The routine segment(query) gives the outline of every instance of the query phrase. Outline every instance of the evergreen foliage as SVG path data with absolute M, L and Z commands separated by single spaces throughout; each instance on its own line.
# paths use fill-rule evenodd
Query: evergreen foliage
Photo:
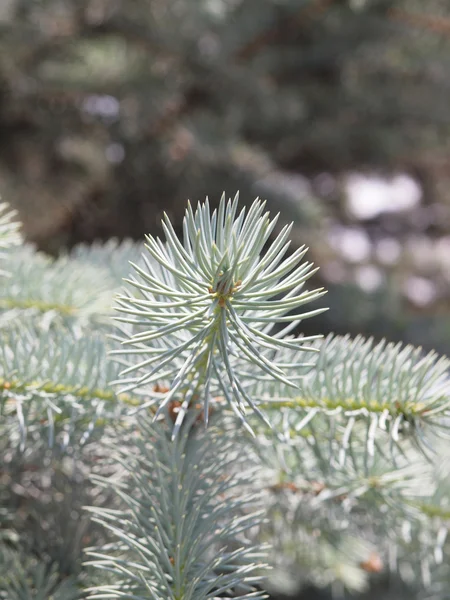
M 274 351 L 281 347 L 297 350 L 314 338 L 282 339 L 283 335 L 304 319 L 320 313 L 323 309 L 294 314 L 290 312 L 321 296 L 321 289 L 310 292 L 301 291 L 313 272 L 310 264 L 301 262 L 307 250 L 300 248 L 288 258 L 283 259 L 290 245 L 288 238 L 291 227 L 284 227 L 261 258 L 261 253 L 276 224 L 276 219 L 270 221 L 262 203 L 256 201 L 245 216 L 245 208 L 237 215 L 237 197 L 226 205 L 224 195 L 217 210 L 211 215 L 208 201 L 194 213 L 189 205 L 184 222 L 183 245 L 179 242 L 167 217 L 163 225 L 167 240 L 165 245 L 149 236 L 146 247 L 153 260 L 146 260 L 146 270 L 135 267 L 141 281 L 134 279 L 129 282 L 142 293 L 118 298 L 118 310 L 131 316 L 118 319 L 137 327 L 137 332 L 123 340 L 125 348 L 114 353 L 145 357 L 142 361 L 132 363 L 121 375 L 144 371 L 142 376 L 122 380 L 132 389 L 165 380 L 169 390 L 157 413 L 174 398 L 184 398 L 176 423 L 176 428 L 181 425 L 184 414 L 195 398 L 204 397 L 204 414 L 207 423 L 210 398 L 222 394 L 238 415 L 245 415 L 245 403 L 258 411 L 242 380 L 241 371 L 256 366 L 264 373 L 291 386 L 282 368 L 297 368 L 302 364 L 285 362 L 281 366 L 271 359 L 267 350 Z M 274 325 L 288 321 L 288 326 L 271 336 Z
M 265 559 L 261 549 L 248 545 L 247 531 L 263 517 L 263 511 L 252 510 L 253 497 L 242 493 L 243 486 L 251 475 L 245 451 L 233 433 L 198 431 L 198 413 L 190 416 L 177 438 L 172 440 L 171 428 L 158 423 L 151 425 L 145 419 L 139 423 L 137 436 L 131 441 L 131 449 L 120 440 L 117 458 L 129 479 L 114 485 L 127 510 L 93 509 L 95 520 L 111 530 L 117 542 L 105 546 L 102 553 L 94 550 L 87 551 L 95 566 L 120 576 L 115 583 L 96 587 L 88 597 L 93 599 L 130 597 L 142 600 L 166 598 L 189 600 L 206 600 L 237 591 L 233 598 L 266 598 L 250 584 L 261 579 L 258 574 Z M 100 484 L 110 485 L 109 479 L 101 479 Z
M 3 275 L 0 308 L 0 562 L 0 598 L 7 600 L 107 598 L 164 599 L 265 598 L 265 592 L 293 591 L 310 583 L 331 589 L 337 598 L 360 593 L 383 576 L 403 590 L 397 597 L 433 600 L 446 598 L 450 587 L 449 540 L 450 457 L 448 447 L 450 388 L 448 359 L 408 346 L 331 335 L 324 339 L 290 333 L 316 311 L 302 308 L 323 293 L 304 289 L 313 267 L 304 261 L 304 248 L 288 253 L 289 228 L 277 228 L 258 200 L 246 211 L 238 211 L 238 200 L 222 200 L 212 213 L 207 202 L 187 209 L 180 240 L 167 218 L 164 223 L 165 243 L 148 235 L 146 245 L 120 244 L 76 248 L 71 255 L 53 261 L 18 243 L 20 239 L 4 205 L 0 233 Z

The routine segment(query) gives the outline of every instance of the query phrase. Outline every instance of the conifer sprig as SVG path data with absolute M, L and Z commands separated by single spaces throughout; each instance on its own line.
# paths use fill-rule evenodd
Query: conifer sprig
M 62 581 L 60 580 L 56 565 L 50 565 L 28 556 L 24 562 L 22 555 L 0 546 L 0 563 L 1 567 L 0 578 L 0 600 L 23 600 L 27 599 L 40 600 L 80 600 L 80 592 L 73 577 L 69 577 Z
M 329 460 L 341 462 L 351 451 L 353 440 L 363 439 L 365 448 L 365 459 L 369 462 L 376 456 L 378 440 L 382 434 L 388 434 L 391 456 L 395 458 L 405 437 L 410 437 L 423 452 L 431 453 L 429 434 L 448 437 L 448 420 L 450 413 L 450 360 L 433 352 L 424 354 L 421 348 L 383 341 L 376 343 L 371 339 L 330 336 L 315 345 L 319 351 L 315 366 L 299 380 L 297 389 L 292 389 L 279 382 L 267 381 L 258 381 L 248 389 L 255 401 L 263 408 L 283 411 L 283 427 L 287 436 L 296 436 L 305 428 L 311 428 L 318 418 L 327 417 L 328 422 L 334 426 Z M 278 355 L 279 360 L 293 360 L 289 351 L 281 351 Z
M 47 331 L 40 327 L 18 326 L 0 329 L 0 431 L 10 439 L 10 443 L 24 449 L 28 438 L 46 437 L 50 446 L 73 447 L 75 443 L 86 442 L 93 432 L 100 431 L 102 423 L 110 419 L 119 418 L 126 405 L 134 405 L 138 400 L 127 396 L 119 398 L 108 382 L 117 377 L 117 365 L 107 357 L 107 342 L 103 333 L 94 331 L 88 333 L 82 329 L 51 328 Z
M 179 436 L 171 441 L 171 429 L 162 421 L 150 424 L 146 418 L 140 419 L 137 432 L 132 441 L 134 449 L 121 442 L 113 446 L 113 454 L 124 468 L 125 479 L 96 477 L 96 482 L 102 487 L 112 487 L 123 502 L 119 509 L 90 508 L 95 520 L 111 531 L 115 540 L 102 548 L 88 550 L 89 564 L 112 575 L 111 581 L 88 590 L 90 600 L 127 598 L 137 600 L 214 600 L 218 597 L 261 600 L 268 597 L 256 587 L 261 581 L 261 572 L 265 567 L 266 548 L 250 541 L 249 531 L 258 526 L 264 516 L 258 508 L 259 492 L 242 493 L 243 485 L 253 478 L 253 473 L 233 431 L 198 428 L 195 411 L 185 420 Z
M 302 311 L 302 307 L 325 293 L 320 288 L 309 292 L 303 289 L 306 281 L 314 274 L 313 264 L 302 261 L 307 251 L 303 246 L 288 257 L 290 226 L 283 227 L 273 241 L 268 243 L 277 223 L 277 217 L 271 220 L 263 202 L 256 200 L 247 212 L 244 207 L 238 214 L 238 196 L 226 202 L 223 195 L 218 210 L 211 213 L 208 200 L 194 211 L 189 204 L 183 223 L 183 242 L 179 240 L 167 216 L 163 222 L 166 243 L 147 235 L 145 267 L 133 265 L 136 274 L 127 281 L 134 291 L 117 299 L 117 309 L 124 315 L 117 319 L 133 326 L 129 337 L 122 340 L 123 346 L 116 355 L 139 356 L 139 361 L 130 360 L 121 375 L 125 390 L 145 386 L 152 397 L 152 386 L 163 379 L 169 389 L 159 406 L 159 412 L 174 398 L 182 399 L 182 406 L 174 429 L 179 428 L 188 407 L 194 399 L 203 399 L 206 421 L 210 399 L 214 393 L 222 394 L 245 423 L 245 406 L 250 406 L 260 415 L 258 407 L 249 394 L 240 372 L 248 363 L 264 374 L 289 386 L 295 386 L 295 382 L 286 375 L 286 365 L 278 364 L 272 357 L 278 348 L 307 349 L 306 344 L 318 336 L 281 339 L 300 322 L 325 310 Z M 288 323 L 275 333 L 274 327 Z

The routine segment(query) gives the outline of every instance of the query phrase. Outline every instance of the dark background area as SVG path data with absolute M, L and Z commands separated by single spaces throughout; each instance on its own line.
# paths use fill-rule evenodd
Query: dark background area
M 106 240 L 112 237 L 140 239 L 146 233 L 158 234 L 161 215 L 165 210 L 179 228 L 187 199 L 218 201 L 223 191 L 232 197 L 240 189 L 242 202 L 249 203 L 257 196 L 267 198 L 269 210 L 281 213 L 280 223 L 294 220 L 293 242 L 310 246 L 309 258 L 321 267 L 315 282 L 328 288 L 328 312 L 305 323 L 305 333 L 330 332 L 371 335 L 450 352 L 450 4 L 445 0 L 154 0 L 0 0 L 0 192 L 3 199 L 19 210 L 27 240 L 54 255 L 83 241 Z

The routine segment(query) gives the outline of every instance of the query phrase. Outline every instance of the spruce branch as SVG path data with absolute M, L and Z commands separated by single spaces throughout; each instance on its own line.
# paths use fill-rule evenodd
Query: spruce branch
M 269 430 L 255 420 L 256 438 L 252 445 L 261 466 L 261 486 L 264 490 L 269 520 L 262 534 L 273 543 L 272 561 L 295 587 L 306 580 L 322 585 L 340 581 L 345 588 L 358 589 L 367 581 L 367 570 L 394 570 L 412 589 L 429 589 L 436 570 L 445 571 L 442 565 L 449 548 L 443 546 L 448 528 L 448 467 L 444 475 L 436 472 L 441 463 L 448 464 L 447 436 L 449 409 L 449 360 L 434 353 L 424 354 L 420 348 L 356 338 L 330 336 L 315 344 L 319 350 L 314 367 L 300 375 L 297 391 L 274 381 L 263 380 L 252 383 L 249 391 L 269 414 L 274 429 Z M 359 547 L 352 539 L 366 542 L 366 547 L 357 560 L 344 552 L 340 545 L 348 537 L 348 547 Z M 278 360 L 295 362 L 295 355 L 291 350 L 278 350 Z M 274 444 L 273 431 L 279 432 Z
M 246 213 L 245 207 L 238 214 L 238 196 L 227 202 L 223 195 L 218 210 L 211 213 L 208 200 L 194 211 L 189 204 L 183 223 L 183 241 L 179 241 L 167 216 L 163 221 L 166 243 L 147 235 L 146 247 L 149 255 L 144 257 L 145 267 L 134 265 L 135 274 L 127 281 L 133 292 L 118 297 L 116 309 L 125 316 L 116 318 L 133 329 L 121 339 L 124 348 L 113 352 L 128 366 L 120 373 L 124 391 L 144 387 L 151 396 L 154 384 L 164 380 L 169 390 L 163 399 L 154 396 L 150 402 L 160 401 L 157 416 L 174 399 L 181 399 L 182 405 L 174 430 L 175 436 L 192 401 L 202 398 L 206 422 L 211 398 L 222 395 L 247 427 L 246 406 L 265 419 L 248 390 L 248 383 L 240 377 L 240 372 L 247 363 L 269 377 L 290 386 L 296 385 L 272 356 L 279 347 L 308 350 L 306 344 L 319 336 L 282 339 L 283 334 L 291 330 L 304 319 L 320 313 L 323 309 L 302 312 L 302 306 L 322 296 L 323 290 L 304 291 L 304 285 L 315 271 L 311 263 L 302 262 L 307 249 L 301 248 L 288 255 L 290 226 L 284 227 L 270 244 L 269 240 L 278 219 L 270 220 L 263 201 L 256 200 Z M 285 323 L 281 331 L 274 332 L 277 325 Z
M 7 251 L 12 273 L 0 292 L 0 417 L 1 447 L 0 496 L 6 510 L 0 512 L 0 554 L 25 541 L 13 511 L 17 497 L 27 501 L 24 521 L 49 524 L 53 533 L 45 538 L 45 558 L 13 554 L 18 560 L 0 581 L 0 599 L 37 597 L 69 600 L 76 587 L 63 581 L 62 563 L 79 565 L 80 540 L 72 541 L 84 529 L 70 516 L 99 493 L 102 505 L 92 509 L 96 525 L 107 534 L 88 542 L 104 546 L 90 549 L 90 562 L 97 572 L 88 585 L 90 598 L 205 600 L 218 597 L 263 598 L 257 587 L 266 560 L 261 541 L 273 543 L 272 562 L 283 578 L 362 590 L 370 573 L 394 570 L 412 590 L 434 600 L 444 598 L 448 584 L 449 477 L 446 463 L 450 403 L 448 359 L 407 346 L 331 336 L 324 340 L 291 335 L 294 327 L 317 312 L 302 308 L 323 293 L 303 289 L 314 271 L 302 248 L 288 255 L 289 226 L 274 235 L 276 219 L 270 220 L 261 201 L 238 213 L 237 197 L 211 213 L 208 202 L 187 210 L 180 241 L 166 216 L 163 225 L 166 243 L 148 236 L 144 257 L 138 245 L 112 243 L 90 249 L 84 247 L 54 262 L 28 249 Z M 81 495 L 64 493 L 64 506 L 43 499 L 50 486 L 56 497 L 61 492 L 48 478 L 49 469 L 62 475 L 61 491 L 72 484 L 61 468 L 71 459 L 83 475 L 96 471 L 93 497 Z M 134 264 L 134 274 L 127 282 L 128 290 L 117 299 L 122 347 L 114 351 L 116 361 L 108 361 L 105 333 L 112 329 L 102 320 L 128 260 Z M 19 241 L 8 216 L 0 220 L 0 249 Z M 125 419 L 126 407 L 151 407 L 155 421 Z M 214 421 L 206 431 L 198 422 L 220 407 L 220 428 Z M 108 477 L 96 461 L 103 452 L 114 475 Z M 240 421 L 256 435 L 252 442 L 241 434 Z M 266 524 L 257 508 L 262 499 L 271 523 Z M 118 425 L 113 437 L 103 433 L 104 424 Z M 115 393 L 110 381 L 122 381 L 123 393 Z
M 313 343 L 319 353 L 314 367 L 299 378 L 297 389 L 292 389 L 282 383 L 266 380 L 253 382 L 249 392 L 257 403 L 270 413 L 282 411 L 284 434 L 288 437 L 299 435 L 304 428 L 311 433 L 311 427 L 318 418 L 326 418 L 332 430 L 330 446 L 334 454 L 327 459 L 342 462 L 350 452 L 353 439 L 362 439 L 366 449 L 366 459 L 369 463 L 376 454 L 378 437 L 386 433 L 389 437 L 389 452 L 393 458 L 401 451 L 402 440 L 410 437 L 424 453 L 431 453 L 430 434 L 448 437 L 448 418 L 450 414 L 450 360 L 433 352 L 424 355 L 422 349 L 384 341 L 377 343 L 370 339 L 366 340 L 360 336 L 354 339 L 329 335 L 326 340 Z M 277 360 L 295 363 L 296 355 L 289 350 L 280 350 Z
M 0 545 L 0 562 L 1 566 L 0 579 L 0 600 L 7 600 L 60 600 L 80 600 L 81 594 L 73 577 L 60 581 L 56 565 L 49 564 L 30 557 L 25 558 L 21 553 L 9 550 Z
M 16 326 L 0 330 L 0 399 L 1 429 L 14 446 L 19 445 L 23 449 L 29 437 L 38 433 L 47 437 L 49 446 L 57 444 L 64 448 L 75 443 L 85 443 L 95 431 L 100 431 L 106 421 L 119 418 L 126 406 L 139 404 L 139 398 L 128 395 L 118 395 L 108 383 L 117 377 L 118 368 L 108 357 L 108 345 L 103 332 L 93 330 L 88 333 L 82 328 L 51 328 L 47 330 L 35 326 Z
M 23 246 L 8 254 L 8 270 L 15 275 L 6 280 L 0 291 L 0 324 L 9 322 L 16 318 L 28 317 L 32 320 L 40 319 L 47 323 L 58 318 L 65 323 L 104 315 L 109 312 L 115 290 L 119 287 L 110 275 L 107 269 L 65 256 L 54 260 L 28 246 Z
M 367 465 L 364 435 L 353 441 L 352 449 L 344 462 L 340 463 L 341 428 L 332 429 L 328 418 L 317 415 L 312 429 L 300 431 L 306 435 L 293 435 L 289 438 L 281 434 L 274 444 L 273 432 L 262 433 L 257 428 L 257 436 L 251 446 L 258 459 L 258 485 L 263 490 L 268 522 L 261 528 L 260 539 L 271 542 L 270 562 L 275 567 L 269 583 L 277 587 L 297 589 L 307 581 L 322 586 L 340 583 L 346 589 L 359 592 L 367 586 L 369 573 L 386 570 L 388 550 L 396 545 L 406 519 L 412 520 L 420 518 L 420 511 L 415 507 L 428 501 L 428 496 L 436 486 L 432 473 L 432 465 L 413 447 L 403 444 L 405 455 L 396 469 L 388 458 L 389 438 L 385 433 L 374 460 Z M 273 421 L 274 430 L 282 430 L 283 414 Z
M 151 423 L 146 419 L 140 419 L 133 441 L 133 448 L 115 445 L 114 454 L 125 470 L 126 479 L 108 478 L 94 478 L 98 485 L 112 487 L 123 502 L 123 509 L 90 508 L 95 520 L 111 531 L 116 541 L 101 549 L 87 550 L 91 560 L 87 563 L 114 576 L 116 581 L 87 590 L 91 599 L 126 598 L 137 600 L 212 600 L 218 597 L 249 599 L 266 598 L 254 586 L 261 581 L 260 573 L 264 566 L 263 546 L 250 543 L 248 533 L 262 520 L 262 512 L 253 508 L 258 499 L 258 493 L 242 494 L 242 486 L 252 475 L 234 432 L 198 427 L 196 415 L 191 412 L 175 440 L 171 440 L 171 429 L 165 421 Z

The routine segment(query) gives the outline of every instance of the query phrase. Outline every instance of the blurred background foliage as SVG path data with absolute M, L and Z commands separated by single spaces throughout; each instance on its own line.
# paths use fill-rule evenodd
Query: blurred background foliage
M 157 233 L 163 209 L 179 225 L 187 198 L 218 200 L 223 190 L 232 196 L 238 188 L 245 202 L 259 195 L 268 199 L 269 209 L 281 212 L 281 221 L 295 220 L 294 243 L 310 245 L 310 257 L 322 267 L 318 279 L 331 291 L 324 301 L 333 309 L 306 325 L 318 331 L 384 336 L 450 352 L 450 5 L 444 0 L 273 0 L 0 0 L 0 188 L 2 197 L 19 210 L 27 239 L 53 255 L 78 242 L 130 237 L 138 239 L 148 232 Z
M 270 210 L 281 213 L 281 222 L 294 220 L 293 243 L 310 245 L 310 258 L 321 267 L 315 284 L 327 286 L 329 293 L 323 300 L 332 310 L 305 323 L 305 333 L 359 333 L 409 342 L 450 354 L 450 5 L 448 0 L 137 0 L 0 0 L 0 195 L 18 209 L 27 239 L 54 256 L 82 241 L 140 238 L 146 233 L 158 233 L 163 210 L 179 227 L 187 199 L 218 201 L 223 190 L 232 197 L 238 188 L 245 203 L 259 195 L 267 199 Z M 84 483 L 74 486 L 64 468 L 51 474 L 54 489 L 72 493 L 75 509 L 86 503 Z M 53 537 L 64 540 L 84 534 L 84 522 L 77 521 L 76 534 L 50 526 Z M 395 589 L 389 597 L 381 580 L 364 599 L 401 597 Z M 40 519 L 24 517 L 24 529 L 40 531 Z M 326 598 L 306 589 L 302 598 Z M 31 539 L 49 539 L 48 531 Z M 30 272 L 30 286 L 40 273 Z

